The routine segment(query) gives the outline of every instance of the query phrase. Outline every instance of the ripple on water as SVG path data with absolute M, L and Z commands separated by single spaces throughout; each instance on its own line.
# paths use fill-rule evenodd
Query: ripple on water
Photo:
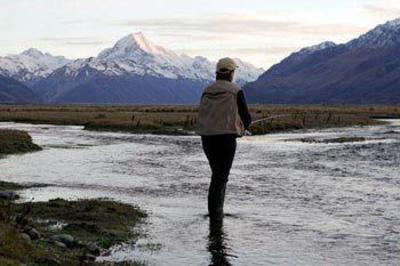
M 400 177 L 399 173 L 400 153 L 400 123 L 374 127 L 321 130 L 239 139 L 237 154 L 227 188 L 226 209 L 227 214 L 221 234 L 210 234 L 208 219 L 203 216 L 207 213 L 206 201 L 210 172 L 198 137 L 137 135 L 83 131 L 81 127 L 0 123 L 0 128 L 19 128 L 30 132 L 35 142 L 45 147 L 42 152 L 20 156 L 12 156 L 0 160 L 0 179 L 24 183 L 41 182 L 53 185 L 45 188 L 33 188 L 21 193 L 24 199 L 45 200 L 56 197 L 81 198 L 109 197 L 128 203 L 140 205 L 150 212 L 149 222 L 142 229 L 146 231 L 148 238 L 142 239 L 135 245 L 124 245 L 117 248 L 101 259 L 108 260 L 119 260 L 137 258 L 152 265 L 207 265 L 218 260 L 234 265 L 400 265 Z M 365 137 L 371 141 L 329 144 L 321 143 L 301 143 L 285 140 L 305 138 L 334 139 L 343 136 Z

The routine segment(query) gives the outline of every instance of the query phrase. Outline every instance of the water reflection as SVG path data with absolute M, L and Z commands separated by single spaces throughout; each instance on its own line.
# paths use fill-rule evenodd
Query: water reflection
M 240 216 L 226 214 L 224 224 L 225 234 L 210 233 L 210 241 L 207 222 L 197 216 L 204 211 L 204 196 L 207 192 L 209 168 L 197 137 L 182 137 L 120 134 L 84 131 L 79 127 L 67 127 L 32 125 L 0 123 L 0 128 L 10 128 L 28 130 L 36 143 L 46 148 L 41 152 L 19 156 L 11 156 L 0 160 L 0 180 L 22 183 L 45 183 L 57 186 L 42 188 L 33 188 L 21 195 L 24 200 L 33 199 L 43 201 L 58 197 L 70 199 L 108 197 L 125 203 L 138 205 L 150 213 L 145 229 L 150 234 L 141 244 L 145 247 L 163 246 L 160 250 L 132 248 L 120 248 L 99 259 L 108 260 L 140 259 L 154 265 L 255 265 L 400 265 L 400 214 L 399 210 L 400 194 L 399 162 L 400 158 L 400 121 L 392 125 L 322 130 L 272 135 L 241 139 L 229 187 L 228 210 Z M 310 137 L 321 139 L 348 137 L 366 137 L 369 141 L 338 144 L 288 142 L 283 139 L 301 139 Z M 73 146 L 77 149 L 65 149 L 60 146 Z
M 208 245 L 208 249 L 211 254 L 211 261 L 210 266 L 230 266 L 232 265 L 229 260 L 229 257 L 233 257 L 227 252 L 231 251 L 227 244 L 227 236 L 225 232 L 224 233 L 223 221 L 218 222 L 210 221 L 209 241 Z

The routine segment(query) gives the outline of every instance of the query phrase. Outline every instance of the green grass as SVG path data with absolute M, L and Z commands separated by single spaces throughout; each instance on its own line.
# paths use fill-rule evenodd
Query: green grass
M 84 130 L 98 131 L 121 132 L 126 132 L 134 134 L 143 134 L 166 135 L 189 135 L 193 134 L 195 127 L 183 127 L 180 123 L 167 125 L 128 125 L 108 124 L 94 123 L 90 123 L 85 125 Z
M 12 202 L 0 201 L 0 265 L 19 265 L 23 263 L 30 265 L 81 265 L 83 256 L 86 252 L 86 244 L 93 242 L 106 249 L 116 244 L 123 243 L 134 243 L 139 236 L 133 232 L 133 228 L 143 221 L 146 216 L 144 212 L 133 206 L 103 199 L 69 201 L 57 199 L 46 202 L 41 202 L 18 204 Z M 51 243 L 50 238 L 56 234 L 69 234 L 75 238 L 76 245 L 68 249 L 60 248 Z M 26 242 L 19 236 L 25 227 L 34 227 L 42 234 L 41 239 L 34 241 L 30 244 Z M 139 262 L 129 261 L 120 264 L 106 263 L 91 263 L 91 265 L 144 265 Z M 56 229 L 50 227 L 59 221 L 66 226 Z
M 1 181 L 0 182 L 0 191 L 12 191 L 19 190 L 24 188 L 26 187 L 18 184 L 17 184 L 9 182 Z
M 305 138 L 287 140 L 290 141 L 299 141 L 305 143 L 315 143 L 332 144 L 336 144 L 354 142 L 362 142 L 370 140 L 380 140 L 383 138 L 367 138 L 363 137 L 347 136 L 343 136 L 345 137 L 340 137 L 328 139 Z
M 105 199 L 100 199 L 69 201 L 61 199 L 56 199 L 48 202 L 18 203 L 7 200 L 0 200 L 0 265 L 88 265 L 82 264 L 87 244 L 94 242 L 99 246 L 106 249 L 116 244 L 125 243 L 133 243 L 141 236 L 132 230 L 145 220 L 147 214 L 137 207 Z M 55 246 L 50 240 L 55 234 L 68 234 L 73 236 L 76 244 L 72 248 L 65 249 Z M 21 238 L 21 234 L 27 227 L 33 227 L 40 232 L 41 238 L 30 243 Z M 12 183 L 0 181 L 0 191 L 16 191 L 27 187 Z M 91 262 L 90 265 L 123 265 L 142 266 L 142 262 L 130 261 L 118 263 L 97 263 Z M 65 226 L 52 228 L 52 225 L 61 223 Z
M 0 155 L 15 154 L 21 153 L 32 152 L 42 150 L 39 146 L 33 143 L 31 137 L 28 133 L 23 131 L 13 130 L 0 129 Z
M 93 242 L 106 249 L 116 244 L 128 242 L 135 242 L 139 236 L 132 229 L 144 220 L 147 214 L 137 207 L 105 199 L 69 201 L 57 199 L 46 202 L 23 203 L 19 204 L 9 200 L 0 200 L 0 265 L 19 265 L 23 264 L 30 265 L 89 265 L 83 264 L 87 244 Z M 34 143 L 27 132 L 13 130 L 0 130 L 0 154 L 10 154 L 32 152 L 42 149 Z M 49 240 L 56 234 L 68 234 L 74 236 L 76 243 L 73 248 L 64 249 L 56 246 Z M 41 239 L 29 243 L 21 238 L 21 234 L 27 227 L 33 227 L 41 233 Z M 16 191 L 29 187 L 0 180 L 0 191 Z M 90 265 L 128 265 L 139 266 L 144 264 L 134 261 L 129 261 L 118 263 L 97 263 L 91 262 Z M 50 226 L 61 223 L 66 225 L 55 229 Z
M 51 225 L 61 222 L 67 224 L 56 233 L 65 234 L 70 234 L 80 241 L 85 242 L 97 242 L 98 245 L 104 248 L 109 248 L 113 245 L 119 243 L 134 240 L 136 236 L 131 229 L 147 216 L 144 212 L 133 206 L 105 199 L 71 201 L 67 201 L 62 199 L 57 199 L 46 202 L 28 203 L 17 205 L 17 212 L 27 208 L 31 209 L 29 218 L 33 221 L 35 227 L 40 228 L 44 231 Z M 55 232 L 47 232 L 51 235 Z M 39 220 L 41 222 L 34 222 Z

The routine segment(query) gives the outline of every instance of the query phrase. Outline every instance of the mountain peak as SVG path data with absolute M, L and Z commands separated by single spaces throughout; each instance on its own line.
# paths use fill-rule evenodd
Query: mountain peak
M 119 40 L 113 47 L 105 50 L 99 54 L 98 59 L 137 59 L 140 55 L 144 56 L 148 55 L 156 57 L 163 57 L 168 58 L 177 56 L 175 53 L 162 47 L 155 44 L 145 37 L 145 35 L 141 32 L 137 32 L 128 35 Z
M 362 35 L 358 38 L 346 44 L 351 48 L 379 48 L 393 45 L 400 44 L 400 18 L 389 21 L 384 24 L 379 25 L 372 30 Z
M 381 26 L 392 27 L 400 27 L 400 18 L 399 18 L 389 21 L 383 25 Z
M 44 53 L 43 53 L 39 50 L 35 48 L 32 48 L 28 49 L 22 52 L 21 55 L 29 56 L 35 58 L 39 58 L 44 56 Z
M 129 35 L 127 36 L 129 36 L 135 40 L 136 42 L 141 43 L 141 42 L 146 43 L 150 42 L 141 31 L 133 33 Z
M 164 55 L 169 53 L 170 51 L 160 46 L 156 45 L 146 38 L 142 32 L 138 32 L 131 34 L 131 36 L 132 38 L 138 46 L 139 48 L 148 53 L 155 55 Z
M 330 41 L 326 41 L 319 44 L 304 48 L 301 51 L 300 49 L 300 53 L 311 52 L 315 52 L 317 51 L 327 49 L 325 48 L 335 47 L 336 45 L 335 43 Z
M 19 54 L 12 54 L 5 57 L 0 57 L 0 69 L 3 69 L 3 72 L 7 73 L 7 76 L 15 79 L 21 82 L 26 82 L 36 80 L 41 78 L 46 77 L 52 72 L 58 68 L 67 64 L 71 61 L 62 56 L 53 56 L 48 53 L 44 53 L 39 50 L 35 48 L 31 48 L 26 50 Z

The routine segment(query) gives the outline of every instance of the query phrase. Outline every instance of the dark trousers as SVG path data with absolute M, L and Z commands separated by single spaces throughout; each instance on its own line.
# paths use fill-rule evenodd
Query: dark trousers
M 211 168 L 212 174 L 208 197 L 208 208 L 211 221 L 212 220 L 222 220 L 223 216 L 223 209 L 226 186 L 230 172 L 236 149 L 236 135 L 217 135 L 215 136 L 202 136 L 202 142 L 203 148 Z

